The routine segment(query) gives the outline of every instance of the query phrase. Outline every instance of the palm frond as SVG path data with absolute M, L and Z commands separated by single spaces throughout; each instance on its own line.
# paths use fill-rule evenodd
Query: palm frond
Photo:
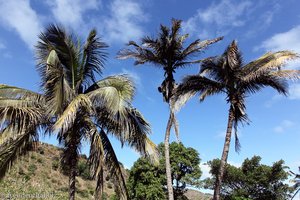
M 0 127 L 1 125 L 0 130 L 6 124 L 10 124 L 10 125 L 15 131 L 20 132 L 27 128 L 28 125 L 32 124 L 36 124 L 40 123 L 44 116 L 44 112 L 42 108 L 34 102 L 26 100 L 3 99 L 2 99 L 0 99 Z
M 274 71 L 276 71 L 287 64 L 287 61 L 292 60 L 298 59 L 299 55 L 293 52 L 289 51 L 280 51 L 273 53 L 269 52 L 265 54 L 256 60 L 249 63 L 243 67 L 243 72 L 244 70 L 245 75 L 243 78 L 244 81 L 250 81 L 254 78 L 258 77 L 263 74 Z
M 33 142 L 38 140 L 38 134 L 34 131 L 30 131 L 19 135 L 15 138 L 8 141 L 0 145 L 0 181 L 10 169 L 13 163 L 21 156 L 27 153 L 32 147 Z
M 276 71 L 270 72 L 270 75 L 274 77 L 278 77 L 277 78 L 289 80 L 296 81 L 300 79 L 300 70 L 280 70 Z
M 184 58 L 188 56 L 192 55 L 197 52 L 200 52 L 208 48 L 208 46 L 217 42 L 218 42 L 224 38 L 222 37 L 216 37 L 218 38 L 210 39 L 202 41 L 198 39 L 191 43 L 182 51 L 182 55 L 180 55 Z
M 90 131 L 91 139 L 91 143 L 89 161 L 91 175 L 94 180 L 95 178 L 97 183 L 95 193 L 96 198 L 100 198 L 102 197 L 103 189 L 103 167 L 105 163 L 104 156 L 105 153 L 100 135 L 97 130 L 98 129 L 94 129 Z
M 59 131 L 66 132 L 70 130 L 70 128 L 74 126 L 74 124 L 76 117 L 77 117 L 80 110 L 83 110 L 88 113 L 92 114 L 93 110 L 92 107 L 93 109 L 92 103 L 87 95 L 83 94 L 80 94 L 73 99 L 68 106 L 64 111 L 62 115 L 60 116 L 59 117 L 53 127 L 53 128 L 55 131 Z
M 69 83 L 65 78 L 65 74 L 64 69 L 61 65 L 59 58 L 55 50 L 52 50 L 47 57 L 47 61 L 46 63 L 47 67 L 46 71 L 42 75 L 43 83 L 43 87 L 45 91 L 45 96 L 48 103 L 48 110 L 51 115 L 62 114 L 63 110 L 67 103 L 69 103 L 72 98 L 74 95 Z
M 80 50 L 77 45 L 78 41 L 71 34 L 67 34 L 65 30 L 61 27 L 56 25 L 51 24 L 44 32 L 39 35 L 39 41 L 37 47 L 36 45 L 38 63 L 37 68 L 40 72 L 41 76 L 43 77 L 46 71 L 48 66 L 46 64 L 47 59 L 50 51 L 55 50 L 59 59 L 65 75 L 65 79 L 67 80 L 69 85 L 74 89 L 77 85 L 76 80 L 79 80 L 78 76 L 78 72 L 80 55 Z
M 114 181 L 114 183 L 122 200 L 127 200 L 128 198 L 128 193 L 127 191 L 125 179 L 121 168 L 118 161 L 117 157 L 109 140 L 109 139 L 106 134 L 102 129 L 99 134 L 101 139 L 102 144 L 105 154 L 104 160 L 110 174 Z M 97 188 L 103 182 L 97 181 L 96 186 Z
M 100 74 L 102 73 L 102 69 L 104 68 L 104 63 L 107 57 L 107 53 L 104 51 L 108 46 L 97 37 L 97 33 L 95 29 L 93 29 L 89 34 L 85 45 L 84 45 L 82 65 L 80 71 L 81 80 L 80 81 L 84 82 L 86 87 L 95 82 L 95 73 Z
M 33 101 L 35 100 L 39 102 L 42 102 L 44 99 L 43 95 L 40 94 L 29 90 L 13 86 L 2 84 L 0 84 L 0 98 L 18 99 L 33 100 Z
M 106 107 L 106 109 L 110 111 L 113 115 L 117 113 L 118 112 L 122 113 L 124 111 L 124 107 L 128 105 L 133 99 L 134 94 L 135 90 L 134 86 L 131 80 L 127 76 L 123 75 L 119 75 L 117 76 L 111 76 L 104 79 L 91 86 L 91 87 L 87 89 L 86 93 L 91 99 L 91 100 L 96 107 Z

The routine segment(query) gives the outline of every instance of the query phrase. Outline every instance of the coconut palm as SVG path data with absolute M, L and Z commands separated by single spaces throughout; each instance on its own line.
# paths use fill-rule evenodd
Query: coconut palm
M 161 85 L 158 89 L 160 93 L 162 93 L 164 101 L 169 104 L 170 113 L 166 131 L 164 144 L 165 144 L 166 169 L 168 193 L 169 199 L 174 199 L 173 194 L 171 173 L 169 153 L 169 140 L 171 127 L 174 126 L 175 132 L 178 138 L 178 127 L 174 112 L 173 100 L 172 99 L 174 91 L 176 87 L 174 76 L 175 71 L 179 68 L 183 68 L 192 64 L 201 62 L 201 60 L 194 60 L 191 58 L 206 49 L 210 45 L 222 39 L 223 38 L 218 38 L 204 41 L 196 40 L 185 47 L 184 44 L 189 34 L 180 35 L 181 24 L 181 20 L 172 19 L 172 28 L 162 25 L 160 27 L 160 31 L 155 39 L 148 36 L 142 38 L 140 46 L 135 41 L 131 41 L 127 44 L 133 48 L 131 49 L 125 49 L 119 52 L 118 57 L 120 59 L 135 58 L 135 65 L 138 65 L 147 63 L 151 63 L 164 70 L 164 79 Z
M 124 75 L 111 76 L 96 82 L 95 73 L 101 74 L 106 56 L 105 50 L 107 45 L 98 38 L 95 30 L 91 31 L 84 45 L 74 36 L 68 33 L 62 28 L 51 24 L 39 37 L 39 41 L 36 47 L 38 64 L 37 68 L 42 79 L 41 88 L 44 94 L 39 96 L 29 92 L 17 93 L 16 89 L 7 90 L 5 95 L 13 98 L 6 101 L 6 97 L 1 96 L 0 109 L 1 125 L 4 125 L 1 137 L 7 136 L 4 143 L 0 147 L 0 173 L 4 172 L 14 160 L 13 156 L 22 154 L 30 141 L 38 136 L 36 129 L 44 124 L 47 130 L 57 134 L 58 141 L 63 148 L 61 159 L 62 166 L 66 166 L 69 176 L 69 199 L 75 199 L 76 168 L 83 139 L 90 142 L 90 152 L 89 161 L 92 177 L 96 179 L 95 199 L 101 199 L 103 187 L 103 168 L 105 164 L 115 182 L 116 187 L 121 199 L 128 199 L 123 175 L 118 161 L 108 137 L 109 133 L 121 141 L 122 147 L 125 143 L 145 156 L 150 152 L 155 152 L 155 145 L 146 137 L 150 132 L 150 128 L 140 112 L 131 106 L 135 89 L 131 80 Z
M 261 57 L 247 64 L 243 64 L 243 60 L 237 45 L 236 41 L 233 41 L 221 56 L 213 57 L 204 60 L 201 65 L 200 74 L 188 76 L 183 79 L 183 83 L 179 85 L 177 90 L 176 99 L 180 99 L 181 96 L 186 95 L 190 95 L 191 96 L 197 93 L 200 93 L 200 100 L 202 101 L 208 96 L 220 93 L 224 93 L 229 104 L 229 109 L 227 129 L 221 160 L 220 170 L 216 180 L 214 192 L 214 200 L 220 199 L 220 189 L 223 177 L 224 171 L 228 156 L 232 131 L 233 127 L 235 131 L 236 145 L 236 150 L 239 151 L 239 144 L 237 134 L 237 127 L 240 122 L 248 122 L 248 117 L 246 113 L 246 107 L 245 103 L 246 97 L 261 90 L 263 87 L 271 87 L 281 94 L 287 95 L 287 80 L 292 79 L 298 79 L 300 75 L 299 70 L 280 70 L 287 60 L 298 58 L 298 55 L 289 51 L 281 51 L 273 53 L 270 52 L 265 54 Z

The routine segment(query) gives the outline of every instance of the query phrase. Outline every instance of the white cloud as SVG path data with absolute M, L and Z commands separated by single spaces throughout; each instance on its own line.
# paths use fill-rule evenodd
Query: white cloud
M 262 42 L 262 45 L 258 47 L 255 48 L 262 49 L 269 51 L 291 50 L 300 53 L 300 36 L 299 38 L 300 32 L 300 25 L 291 29 L 286 32 L 279 33 L 274 35 L 268 39 Z
M 277 133 L 282 133 L 286 131 L 288 129 L 294 125 L 295 124 L 291 121 L 289 120 L 285 120 L 283 121 L 282 121 L 279 125 L 274 128 L 274 131 Z
M 135 40 L 141 38 L 144 33 L 142 28 L 141 23 L 147 20 L 140 4 L 136 2 L 129 0 L 114 0 L 110 6 L 110 16 L 104 20 L 104 32 L 107 38 L 110 42 L 119 41 L 123 42 L 127 42 L 130 40 Z
M 96 10 L 99 8 L 100 4 L 101 3 L 96 0 L 56 0 L 52 1 L 47 1 L 48 5 L 50 5 L 52 14 L 56 20 L 64 25 L 66 25 L 70 27 L 77 28 L 81 27 L 84 23 L 83 16 L 87 11 L 92 10 Z
M 25 43 L 32 49 L 37 40 L 37 36 L 40 32 L 41 28 L 41 23 L 37 14 L 32 8 L 29 0 L 0 0 L 0 21 L 3 27 L 6 28 L 6 27 L 12 29 L 18 33 L 18 34 Z
M 194 32 L 198 31 L 198 27 L 202 27 L 202 32 L 200 32 L 200 37 L 206 38 L 209 34 L 211 28 L 207 27 L 212 25 L 216 30 L 217 34 L 220 34 L 217 32 L 222 32 L 223 36 L 228 31 L 224 30 L 230 27 L 239 27 L 245 25 L 245 18 L 242 17 L 251 6 L 252 5 L 251 1 L 222 0 L 218 4 L 214 3 L 210 5 L 207 9 L 199 9 L 195 15 L 187 20 L 188 21 L 183 22 L 183 28 L 184 32 L 194 33 Z
M 223 0 L 218 4 L 212 4 L 208 9 L 200 11 L 198 11 L 198 16 L 203 22 L 208 23 L 213 23 L 219 26 L 244 26 L 244 21 L 240 19 L 246 9 L 250 7 L 252 3 L 249 1 L 242 1 L 238 3 L 233 2 L 229 0 Z

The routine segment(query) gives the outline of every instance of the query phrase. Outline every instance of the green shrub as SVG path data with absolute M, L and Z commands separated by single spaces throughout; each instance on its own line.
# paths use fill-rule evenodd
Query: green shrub
M 53 170 L 57 170 L 59 167 L 59 161 L 58 160 L 54 160 L 53 162 L 52 160 L 52 168 Z

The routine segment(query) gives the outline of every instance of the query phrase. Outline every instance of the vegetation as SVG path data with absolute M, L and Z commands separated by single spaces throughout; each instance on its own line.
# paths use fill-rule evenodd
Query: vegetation
M 151 200 L 162 199 L 166 199 L 167 195 L 165 189 L 167 185 L 166 180 L 165 168 L 164 164 L 165 162 L 164 149 L 164 145 L 160 144 L 158 149 L 160 154 L 160 165 L 155 165 L 150 162 L 149 159 L 141 158 L 136 161 L 130 171 L 128 181 L 128 187 L 130 199 L 137 200 L 144 199 Z M 201 171 L 199 166 L 200 162 L 199 154 L 194 148 L 186 147 L 181 143 L 174 142 L 170 144 L 170 159 L 172 171 L 172 180 L 174 192 L 174 198 L 178 200 L 182 199 L 187 199 L 184 194 L 187 191 L 186 186 L 200 188 L 200 181 Z
M 216 179 L 214 190 L 214 200 L 220 200 L 220 191 L 228 156 L 231 139 L 232 129 L 233 127 L 235 131 L 236 150 L 239 151 L 239 143 L 237 133 L 237 127 L 240 122 L 248 122 L 248 118 L 246 111 L 245 99 L 250 95 L 255 93 L 266 87 L 273 87 L 278 93 L 286 95 L 288 91 L 287 85 L 287 80 L 293 79 L 291 80 L 299 79 L 300 73 L 298 70 L 282 70 L 286 60 L 294 59 L 298 57 L 298 54 L 288 51 L 281 51 L 273 53 L 267 53 L 258 59 L 247 64 L 243 64 L 243 60 L 236 41 L 233 41 L 221 56 L 213 57 L 203 60 L 199 74 L 188 76 L 184 79 L 182 84 L 177 87 L 177 99 L 182 96 L 189 95 L 191 96 L 197 93 L 200 93 L 200 100 L 202 101 L 208 96 L 220 93 L 226 94 L 226 99 L 229 104 L 228 120 L 224 146 L 221 159 L 220 169 Z
M 181 20 L 172 19 L 172 28 L 162 25 L 160 27 L 160 31 L 155 39 L 148 36 L 141 39 L 141 45 L 139 45 L 135 42 L 131 41 L 127 44 L 134 49 L 125 49 L 121 51 L 118 56 L 119 59 L 126 59 L 131 58 L 135 59 L 135 65 L 150 63 L 164 70 L 164 79 L 161 85 L 158 89 L 163 96 L 163 99 L 169 106 L 170 113 L 165 135 L 165 139 L 164 143 L 165 147 L 165 165 L 166 169 L 168 194 L 169 200 L 174 200 L 172 186 L 171 170 L 169 154 L 169 139 L 172 126 L 174 126 L 175 132 L 178 138 L 178 124 L 174 112 L 174 102 L 173 97 L 176 86 L 174 74 L 178 68 L 183 68 L 192 64 L 201 62 L 201 60 L 192 60 L 192 57 L 198 54 L 208 47 L 208 46 L 221 40 L 222 37 L 210 40 L 200 41 L 199 39 L 194 41 L 185 47 L 184 46 L 185 42 L 188 38 L 188 34 L 180 35 L 181 25 Z
M 282 160 L 275 162 L 272 166 L 268 166 L 260 163 L 261 159 L 259 156 L 255 156 L 250 159 L 244 160 L 241 167 L 237 167 L 227 164 L 224 172 L 224 176 L 223 183 L 221 189 L 221 197 L 226 200 L 249 199 L 254 200 L 258 200 L 269 199 L 276 200 L 289 199 L 291 193 L 293 189 L 285 182 L 288 179 L 289 173 L 285 171 L 287 167 L 284 166 L 284 161 Z M 208 163 L 211 169 L 210 172 L 213 178 L 206 179 L 206 187 L 212 189 L 214 188 L 214 183 L 219 172 L 220 164 L 220 160 L 216 159 L 209 162 Z
M 0 187 L 1 195 L 6 195 L 39 194 L 48 195 L 43 199 L 56 200 L 58 199 L 63 200 L 68 200 L 68 175 L 65 175 L 62 170 L 58 160 L 62 150 L 52 145 L 38 143 L 37 146 L 39 150 L 33 151 L 29 151 L 27 156 L 23 156 L 22 158 L 15 162 L 11 169 L 0 182 Z M 96 185 L 96 180 L 86 179 L 84 174 L 78 174 L 76 180 L 77 189 L 76 190 L 76 199 L 80 200 L 93 199 L 94 197 L 94 192 Z M 114 185 L 113 180 L 106 180 L 103 185 L 104 194 L 107 198 L 109 200 L 114 196 L 115 192 L 114 188 L 108 188 L 109 184 Z M 79 163 L 86 163 L 88 160 L 84 157 L 80 155 Z M 104 167 L 103 173 L 105 178 L 111 173 Z M 37 160 L 41 158 L 43 163 L 36 162 L 32 160 L 32 156 L 36 157 Z M 52 169 L 52 163 L 58 163 L 57 170 Z M 31 171 L 31 166 L 35 166 L 34 175 Z M 90 167 L 85 165 L 85 169 Z M 126 179 L 127 175 L 128 174 L 124 173 Z M 15 200 L 20 198 L 11 198 Z M 125 172 L 125 171 L 122 167 L 122 171 Z M 42 155 L 40 150 L 44 153 Z

